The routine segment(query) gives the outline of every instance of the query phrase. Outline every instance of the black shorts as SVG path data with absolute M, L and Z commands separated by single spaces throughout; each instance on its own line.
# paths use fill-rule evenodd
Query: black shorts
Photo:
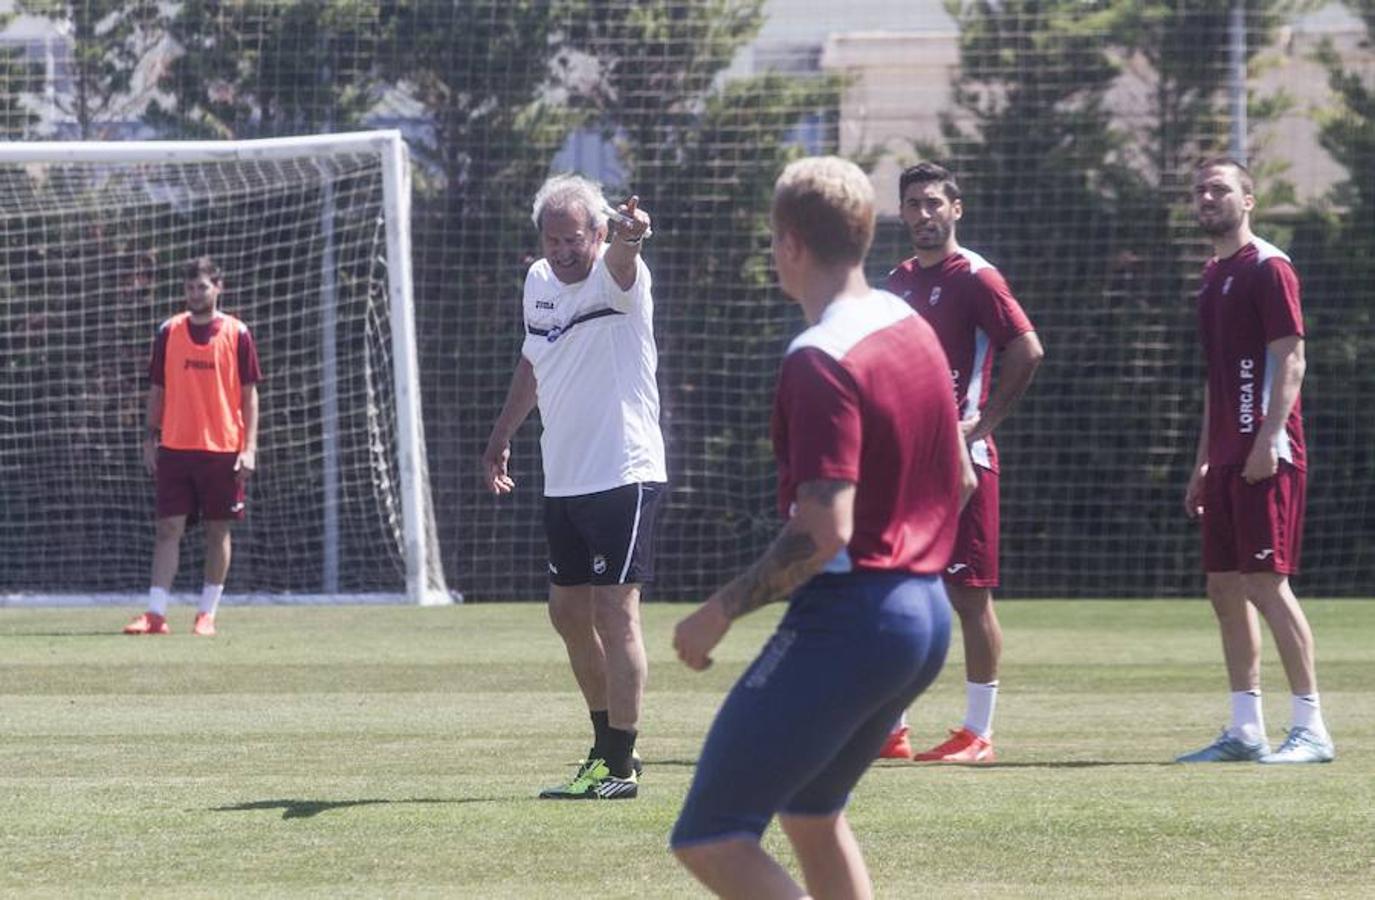
M 654 545 L 658 508 L 666 491 L 665 483 L 638 483 L 591 494 L 566 497 L 545 497 L 544 524 L 549 547 L 549 576 L 551 583 L 562 586 L 649 583 L 653 581 Z

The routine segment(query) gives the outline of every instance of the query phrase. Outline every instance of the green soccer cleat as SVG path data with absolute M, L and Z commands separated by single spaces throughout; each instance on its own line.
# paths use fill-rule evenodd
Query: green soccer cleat
M 1318 733 L 1305 727 L 1295 726 L 1289 731 L 1285 740 L 1275 752 L 1266 754 L 1259 759 L 1259 763 L 1272 764 L 1329 763 L 1335 758 L 1335 747 L 1329 736 Z
M 1263 738 L 1256 742 L 1248 742 L 1232 736 L 1225 729 L 1215 742 L 1197 751 L 1176 757 L 1176 763 L 1257 762 L 1270 753 L 1270 747 Z
M 631 765 L 637 778 L 643 777 L 643 761 L 637 751 L 632 750 L 631 759 Z M 577 764 L 580 767 L 584 766 L 592 756 L 592 751 L 589 751 L 589 757 L 578 761 Z
M 627 779 L 612 775 L 604 760 L 593 759 L 585 762 L 567 784 L 545 789 L 540 792 L 539 799 L 569 800 L 632 799 L 638 795 L 638 778 L 633 770 Z

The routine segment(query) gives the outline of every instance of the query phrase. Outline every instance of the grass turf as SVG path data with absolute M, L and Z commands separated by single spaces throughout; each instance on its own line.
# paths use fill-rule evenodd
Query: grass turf
M 0 610 L 0 894 L 439 896 L 596 898 L 702 896 L 664 849 L 705 730 L 725 690 L 759 646 L 782 608 L 769 609 L 738 623 L 705 675 L 679 667 L 668 646 L 672 623 L 690 607 L 651 603 L 644 611 L 652 667 L 640 748 L 647 767 L 640 800 L 617 803 L 553 803 L 534 800 L 536 789 L 569 775 L 591 731 L 558 642 L 539 603 L 448 608 L 225 608 L 214 641 L 189 637 L 190 609 L 175 608 L 171 638 L 121 637 L 127 610 Z M 945 895 L 1003 897 L 1375 896 L 1375 699 L 1368 689 L 1375 653 L 1375 602 L 1306 602 L 1316 635 L 1324 703 L 1340 756 L 1332 766 L 1170 766 L 1172 756 L 1210 741 L 1228 712 L 1218 639 L 1206 602 L 1147 602 L 1010 602 L 1000 606 L 1006 637 L 997 738 L 1000 764 L 982 769 L 933 769 L 884 760 L 864 778 L 849 809 L 881 897 Z M 911 712 L 918 743 L 935 743 L 962 713 L 963 682 L 957 632 L 943 679 Z M 1288 718 L 1287 691 L 1272 651 L 1263 665 L 1272 741 Z M 774 828 L 765 843 L 795 870 L 784 842 Z

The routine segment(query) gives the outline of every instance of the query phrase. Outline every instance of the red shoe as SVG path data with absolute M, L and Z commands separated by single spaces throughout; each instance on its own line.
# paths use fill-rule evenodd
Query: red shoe
M 214 615 L 210 613 L 197 613 L 194 622 L 192 632 L 193 636 L 206 637 L 213 637 L 217 634 Z
M 170 629 L 164 616 L 150 612 L 145 612 L 136 618 L 123 628 L 123 633 L 129 635 L 170 635 Z
M 909 727 L 904 725 L 892 730 L 878 755 L 879 758 L 912 760 L 913 752 L 909 740 Z
M 963 727 L 951 731 L 949 739 L 932 749 L 915 755 L 914 760 L 920 762 L 979 764 L 991 763 L 995 761 L 995 753 L 990 740 L 982 737 Z

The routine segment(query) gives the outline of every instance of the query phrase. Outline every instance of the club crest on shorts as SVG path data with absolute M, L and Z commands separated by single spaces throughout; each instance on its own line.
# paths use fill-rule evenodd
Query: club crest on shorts
M 600 554 L 593 557 L 592 566 L 593 572 L 598 575 L 604 574 L 607 570 L 607 562 L 604 556 Z

